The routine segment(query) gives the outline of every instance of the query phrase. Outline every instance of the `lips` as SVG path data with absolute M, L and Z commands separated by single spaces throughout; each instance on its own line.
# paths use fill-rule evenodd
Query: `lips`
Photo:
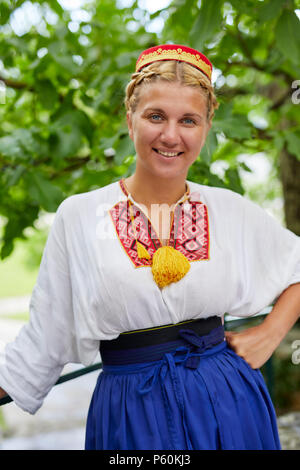
M 163 156 L 168 158 L 172 158 L 180 156 L 183 152 L 175 152 L 165 151 L 158 149 L 153 148 L 154 151 L 159 154 Z

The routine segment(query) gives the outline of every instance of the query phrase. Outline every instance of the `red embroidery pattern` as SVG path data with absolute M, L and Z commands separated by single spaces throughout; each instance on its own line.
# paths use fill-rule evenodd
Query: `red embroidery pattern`
M 175 210 L 174 217 L 174 221 L 170 236 L 169 245 L 173 247 L 185 255 L 188 260 L 191 261 L 205 260 L 209 259 L 209 231 L 207 207 L 202 202 L 196 201 L 191 201 L 182 205 L 178 205 Z
M 141 259 L 138 257 L 134 230 L 132 224 L 129 208 L 129 201 L 121 201 L 114 206 L 109 212 L 117 233 L 119 240 L 127 254 L 136 267 L 145 266 L 150 266 L 153 260 Z M 132 213 L 134 218 L 135 228 L 138 235 L 138 240 L 146 249 L 152 258 L 154 253 L 161 245 L 159 240 L 153 236 L 151 239 L 151 231 L 152 229 L 150 221 L 146 217 L 136 206 L 132 206 Z
M 183 204 L 178 204 L 175 209 L 170 235 L 169 244 L 185 255 L 189 261 L 209 260 L 209 228 L 207 208 L 206 205 L 199 201 L 188 201 Z M 109 212 L 117 233 L 119 240 L 128 256 L 136 267 L 147 266 L 151 266 L 153 260 L 142 259 L 138 258 L 136 243 L 135 234 L 130 215 L 129 205 L 129 201 L 119 201 Z M 155 251 L 162 245 L 150 221 L 140 209 L 133 204 L 131 208 L 134 221 L 137 239 L 146 249 L 152 258 Z

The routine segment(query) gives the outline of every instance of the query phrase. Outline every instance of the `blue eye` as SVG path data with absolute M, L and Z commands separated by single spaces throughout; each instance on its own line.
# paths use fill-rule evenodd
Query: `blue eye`
M 161 116 L 157 114 L 153 114 L 155 115 L 152 115 L 151 114 L 150 119 L 157 121 L 161 119 Z
M 184 118 L 183 121 L 187 122 L 185 121 L 190 121 L 186 123 L 189 124 L 195 124 L 195 121 L 189 118 Z

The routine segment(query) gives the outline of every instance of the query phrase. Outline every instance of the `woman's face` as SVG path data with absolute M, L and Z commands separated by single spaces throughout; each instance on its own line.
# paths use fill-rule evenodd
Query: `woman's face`
M 198 156 L 205 142 L 206 137 L 211 125 L 207 120 L 207 108 L 206 99 L 199 90 L 189 86 L 184 86 L 176 82 L 160 81 L 149 85 L 142 85 L 138 104 L 134 113 L 128 112 L 127 118 L 129 134 L 134 143 L 137 156 L 137 167 L 148 175 L 167 178 L 186 177 L 189 168 Z

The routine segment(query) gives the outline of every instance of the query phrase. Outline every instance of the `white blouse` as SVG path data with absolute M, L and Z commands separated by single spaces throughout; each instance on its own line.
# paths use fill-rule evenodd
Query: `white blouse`
M 137 205 L 133 205 L 136 228 L 133 232 L 128 205 L 128 200 L 120 181 L 102 188 L 68 197 L 59 206 L 46 243 L 37 280 L 30 300 L 30 321 L 21 330 L 15 340 L 7 345 L 0 358 L 0 385 L 13 399 L 18 406 L 32 414 L 38 410 L 47 394 L 58 379 L 64 366 L 69 362 L 90 365 L 96 358 L 101 340 L 114 339 L 122 332 L 180 322 L 189 319 L 204 318 L 214 315 L 222 316 L 227 313 L 233 316 L 246 317 L 256 314 L 274 301 L 291 284 L 300 282 L 300 237 L 283 227 L 262 208 L 231 190 L 201 185 L 188 181 L 190 199 L 175 206 L 187 211 L 183 223 L 182 214 L 175 217 L 170 242 L 180 241 L 177 247 L 190 261 L 190 270 L 181 280 L 160 289 L 154 281 L 149 260 L 137 258 L 135 234 L 151 255 L 161 245 L 149 220 Z

